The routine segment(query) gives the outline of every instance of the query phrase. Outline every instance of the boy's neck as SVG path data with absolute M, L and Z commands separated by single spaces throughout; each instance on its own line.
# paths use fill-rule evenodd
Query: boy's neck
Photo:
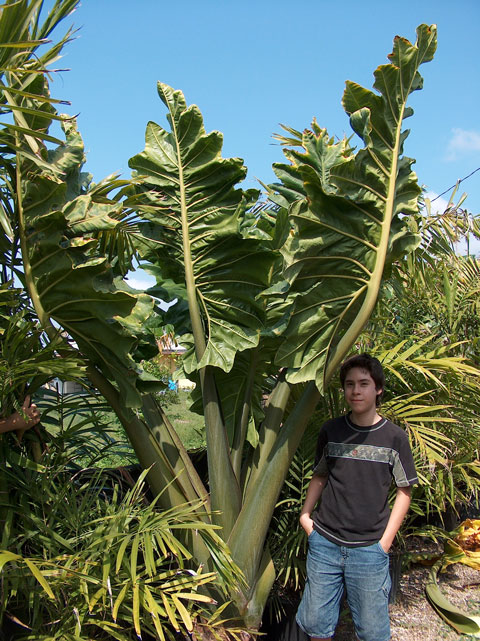
M 350 414 L 350 418 L 353 423 L 359 426 L 363 427 L 367 427 L 371 426 L 375 424 L 381 420 L 381 416 L 377 412 L 376 406 L 370 411 L 362 413 L 356 413 L 352 410 Z

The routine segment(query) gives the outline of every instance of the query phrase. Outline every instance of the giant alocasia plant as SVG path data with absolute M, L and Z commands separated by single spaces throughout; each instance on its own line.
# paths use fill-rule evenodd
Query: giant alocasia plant
M 155 464 L 148 476 L 154 493 L 167 486 L 161 497 L 164 504 L 203 498 L 206 519 L 218 522 L 249 587 L 234 594 L 238 613 L 251 625 L 258 625 L 274 576 L 273 565 L 264 541 L 278 494 L 308 419 L 340 361 L 348 354 L 375 305 L 384 269 L 417 241 L 406 229 L 407 215 L 416 211 L 419 188 L 409 159 L 403 157 L 403 119 L 411 113 L 406 104 L 410 92 L 421 87 L 418 65 L 432 58 L 436 42 L 435 27 L 420 26 L 416 45 L 397 37 L 389 63 L 376 70 L 375 93 L 348 82 L 343 104 L 364 147 L 355 153 L 346 141 L 336 143 L 316 124 L 302 134 L 292 130 L 286 155 L 291 164 L 275 167 L 282 184 L 271 186 L 271 196 L 279 206 L 253 215 L 248 211 L 258 195 L 235 187 L 246 175 L 241 159 L 221 159 L 221 134 L 206 134 L 198 107 L 187 107 L 183 94 L 159 83 L 159 94 L 168 111 L 169 130 L 152 123 L 148 124 L 145 150 L 132 159 L 137 193 L 111 197 L 108 185 L 93 188 L 79 178 L 83 152 L 75 130 L 67 124 L 67 148 L 33 157 L 31 140 L 38 125 L 41 150 L 46 126 L 44 119 L 25 133 L 18 128 L 9 134 L 17 136 L 15 178 L 9 184 L 18 215 L 9 218 L 19 226 L 28 292 L 46 329 L 61 325 L 74 340 L 87 364 L 87 373 L 119 415 L 143 465 Z M 208 456 L 209 488 L 201 482 L 173 427 L 147 391 L 148 383 L 135 361 L 139 339 L 151 310 L 151 302 L 122 285 L 122 261 L 114 259 L 108 237 L 134 237 L 137 247 L 156 275 L 161 297 L 179 300 L 168 314 L 189 350 L 184 363 L 185 372 L 198 381 L 199 399 L 205 418 Z M 127 205 L 139 214 L 134 227 L 122 226 Z M 208 563 L 208 551 L 192 540 L 195 555 Z M 40 109 L 44 89 L 35 104 Z
M 192 348 L 184 366 L 188 373 L 198 373 L 206 423 L 211 504 L 222 512 L 219 520 L 237 562 L 245 572 L 251 591 L 238 599 L 240 610 L 258 620 L 265 593 L 271 582 L 271 563 L 263 542 L 278 492 L 311 411 L 339 363 L 347 354 L 373 311 L 385 267 L 419 241 L 407 229 L 405 217 L 417 211 L 420 191 L 409 159 L 402 155 L 407 132 L 402 130 L 403 118 L 412 114 L 406 104 L 409 94 L 422 86 L 418 66 L 432 58 L 436 45 L 435 28 L 420 26 L 416 45 L 396 37 L 389 63 L 375 71 L 375 93 L 348 82 L 343 102 L 353 128 L 365 145 L 356 154 L 345 141 L 336 143 L 317 125 L 288 141 L 301 149 L 286 152 L 291 165 L 276 167 L 283 184 L 271 188 L 273 198 L 288 211 L 292 233 L 282 235 L 282 215 L 272 224 L 260 216 L 255 226 L 245 213 L 251 195 L 233 187 L 243 176 L 241 160 L 220 158 L 221 138 L 217 132 L 206 135 L 197 106 L 188 107 L 181 93 L 159 83 L 159 94 L 168 109 L 169 132 L 153 122 L 148 125 L 145 151 L 130 160 L 146 190 L 142 210 L 148 221 L 149 249 L 144 256 L 155 265 L 162 290 L 180 299 L 179 312 L 188 309 Z M 224 390 L 232 391 L 225 379 L 237 379 L 243 371 L 243 398 L 237 397 L 237 416 L 231 425 L 231 406 Z M 267 374 L 275 376 L 264 417 L 260 417 L 253 393 L 267 389 Z M 257 435 L 248 439 L 246 425 L 253 421 Z M 239 450 L 246 454 L 243 467 L 237 464 Z

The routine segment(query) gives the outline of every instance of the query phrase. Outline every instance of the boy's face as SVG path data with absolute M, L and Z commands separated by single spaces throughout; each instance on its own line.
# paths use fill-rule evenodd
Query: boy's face
M 354 367 L 348 371 L 345 378 L 344 387 L 345 399 L 354 414 L 362 414 L 370 412 L 376 408 L 376 402 L 377 396 L 384 390 L 375 388 L 375 382 L 368 371 L 358 367 Z

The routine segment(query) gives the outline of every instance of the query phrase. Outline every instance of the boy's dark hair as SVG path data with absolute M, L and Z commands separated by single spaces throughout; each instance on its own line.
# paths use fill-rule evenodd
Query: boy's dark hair
M 368 371 L 374 381 L 376 390 L 382 389 L 382 394 L 377 395 L 377 404 L 378 406 L 383 395 L 383 391 L 385 387 L 385 375 L 381 363 L 377 358 L 373 357 L 366 353 L 353 356 L 344 361 L 340 369 L 340 380 L 342 388 L 344 389 L 346 376 L 351 369 L 356 367 Z

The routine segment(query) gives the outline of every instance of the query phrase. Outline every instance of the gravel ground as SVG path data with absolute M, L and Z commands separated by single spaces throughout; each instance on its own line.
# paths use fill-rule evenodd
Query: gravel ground
M 392 633 L 391 641 L 457 641 L 474 637 L 459 634 L 442 620 L 427 601 L 425 594 L 425 586 L 430 568 L 415 563 L 402 575 L 395 603 L 390 606 L 391 629 Z M 480 571 L 461 564 L 455 564 L 447 568 L 446 572 L 439 577 L 439 586 L 446 598 L 453 604 L 470 614 L 480 615 Z M 344 611 L 334 638 L 335 641 L 351 641 L 355 638 L 352 624 L 348 611 Z
M 391 606 L 392 641 L 435 641 L 441 639 L 447 641 L 471 638 L 464 635 L 460 635 L 440 618 L 430 605 L 425 596 L 424 587 L 427 579 L 428 569 L 415 566 L 401 580 L 401 593 L 397 603 Z M 480 614 L 480 571 L 461 564 L 456 564 L 448 567 L 444 574 L 440 575 L 439 586 L 445 596 L 450 602 L 466 612 L 472 614 Z

